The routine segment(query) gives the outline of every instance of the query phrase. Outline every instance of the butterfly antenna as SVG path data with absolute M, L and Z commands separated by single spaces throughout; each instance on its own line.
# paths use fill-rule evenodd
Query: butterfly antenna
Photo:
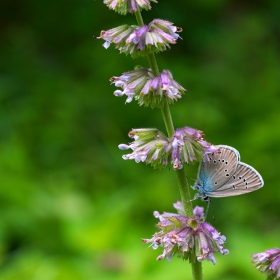
M 197 179 L 194 179 L 186 175 L 186 178 L 192 181 L 195 181 Z
M 158 7 L 158 5 L 156 5 L 152 8 L 154 8 L 158 11 L 157 12 L 160 16 L 162 19 L 161 13 Z M 164 96 L 165 98 L 165 95 Z

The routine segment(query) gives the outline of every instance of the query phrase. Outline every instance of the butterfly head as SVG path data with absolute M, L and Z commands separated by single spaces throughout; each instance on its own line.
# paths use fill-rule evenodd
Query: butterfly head
M 210 200 L 210 199 L 207 192 L 206 188 L 199 182 L 199 179 L 198 181 L 192 188 L 197 191 L 196 196 L 195 194 L 195 199 L 199 197 L 201 197 L 202 201 L 209 202 Z

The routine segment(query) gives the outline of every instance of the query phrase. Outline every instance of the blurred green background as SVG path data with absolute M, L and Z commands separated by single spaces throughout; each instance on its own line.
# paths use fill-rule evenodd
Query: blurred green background
M 0 279 L 49 280 L 95 279 L 108 280 L 191 279 L 188 263 L 175 258 L 171 262 L 155 260 L 162 250 L 154 250 L 141 243 L 141 238 L 150 238 L 156 230 L 153 210 L 173 212 L 172 203 L 180 199 L 175 173 L 171 170 L 153 170 L 144 164 L 121 160 L 123 152 L 117 149 L 118 144 L 130 142 L 127 133 L 133 127 L 156 127 L 165 132 L 160 110 L 138 107 L 135 102 L 125 105 L 125 98 L 113 97 L 114 88 L 109 82 L 109 78 L 130 70 L 136 65 L 148 66 L 146 58 L 133 59 L 117 52 L 112 45 L 107 51 L 102 46 L 103 42 L 93 39 L 93 35 L 98 36 L 101 30 L 109 29 L 124 23 L 135 24 L 135 18 L 130 15 L 125 17 L 108 10 L 101 0 L 55 1 L 10 0 L 0 2 L 1 46 L 0 51 Z M 175 127 L 190 126 L 203 130 L 209 143 L 232 145 L 240 151 L 242 160 L 256 168 L 264 177 L 265 187 L 256 192 L 241 196 L 212 200 L 209 217 L 212 224 L 228 238 L 226 246 L 231 252 L 226 256 L 217 256 L 217 265 L 204 261 L 205 279 L 265 279 L 251 264 L 250 255 L 280 245 L 280 185 L 278 176 L 280 167 L 280 81 L 280 0 L 216 0 L 180 1 L 159 0 L 150 12 L 142 12 L 146 24 L 154 18 L 166 19 L 183 28 L 182 37 L 171 49 L 157 56 L 160 69 L 169 69 L 176 80 L 188 90 L 182 99 L 171 107 Z M 196 166 L 186 168 L 189 178 L 196 178 Z M 195 204 L 206 205 L 198 199 Z

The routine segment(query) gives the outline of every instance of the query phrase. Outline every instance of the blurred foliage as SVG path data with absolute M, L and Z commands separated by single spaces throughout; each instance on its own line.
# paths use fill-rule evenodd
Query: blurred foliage
M 101 0 L 59 1 L 9 0 L 0 3 L 1 40 L 0 49 L 0 224 L 0 279 L 68 280 L 75 279 L 125 280 L 152 279 L 190 279 L 188 264 L 176 259 L 170 263 L 154 261 L 161 250 L 155 251 L 140 242 L 142 237 L 149 237 L 155 232 L 153 211 L 173 211 L 172 203 L 180 199 L 174 171 L 152 169 L 146 165 L 122 160 L 117 144 L 130 142 L 127 133 L 133 127 L 155 127 L 165 131 L 160 111 L 137 106 L 136 102 L 125 105 L 125 98 L 114 98 L 108 78 L 132 69 L 137 64 L 148 66 L 146 59 L 132 59 L 118 53 L 112 45 L 107 51 L 92 36 L 123 23 L 135 24 L 133 16 L 122 17 L 108 10 Z M 159 0 L 150 12 L 142 12 L 146 23 L 155 18 L 168 19 L 183 28 L 182 39 L 172 49 L 157 56 L 160 68 L 170 70 L 176 80 L 188 89 L 182 100 L 170 107 L 176 128 L 187 125 L 203 130 L 207 140 L 215 144 L 227 144 L 239 149 L 243 160 L 256 168 L 264 177 L 265 187 L 254 193 L 238 197 L 211 200 L 210 216 L 214 215 L 213 225 L 227 236 L 227 247 L 231 253 L 226 256 L 217 256 L 217 266 L 205 262 L 204 271 L 207 279 L 263 279 L 250 262 L 250 254 L 279 246 L 280 184 L 277 178 L 280 166 L 280 114 L 279 110 L 280 92 L 280 0 L 229 0 L 167 1 Z M 196 165 L 186 168 L 189 178 L 196 178 Z

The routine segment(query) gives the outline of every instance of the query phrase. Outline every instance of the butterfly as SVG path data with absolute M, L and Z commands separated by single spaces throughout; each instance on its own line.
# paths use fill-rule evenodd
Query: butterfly
M 253 167 L 240 161 L 240 154 L 235 148 L 224 145 L 218 145 L 219 151 L 208 155 L 209 159 L 208 161 L 202 161 L 199 168 L 198 178 L 195 184 L 192 188 L 198 191 L 194 198 L 202 197 L 202 200 L 206 201 L 210 201 L 210 197 L 223 197 L 234 196 L 248 193 L 256 190 L 262 187 L 264 184 L 262 177 Z

